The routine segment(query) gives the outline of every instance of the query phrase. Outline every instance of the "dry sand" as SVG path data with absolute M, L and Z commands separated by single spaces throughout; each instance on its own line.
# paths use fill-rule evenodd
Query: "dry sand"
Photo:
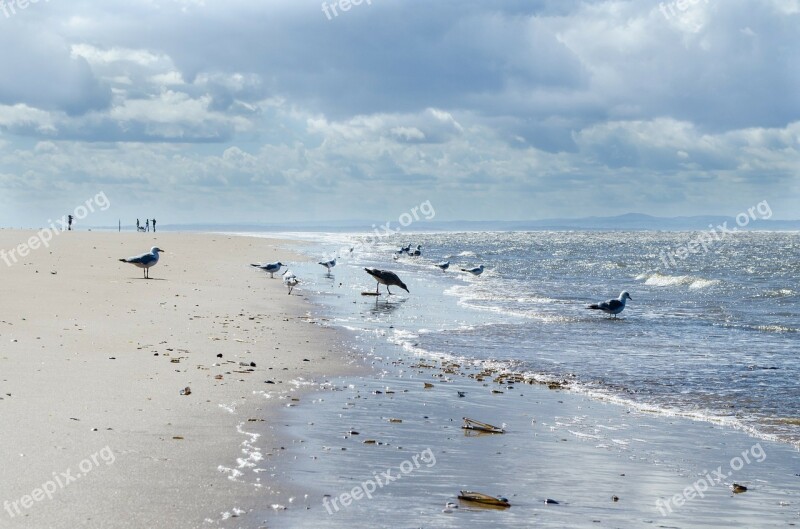
M 3 279 L 0 330 L 0 417 L 4 426 L 0 442 L 5 477 L 0 484 L 0 526 L 34 528 L 125 528 L 260 527 L 251 510 L 268 506 L 280 494 L 270 476 L 271 458 L 279 457 L 281 439 L 248 435 L 254 420 L 269 422 L 272 412 L 287 401 L 274 398 L 297 377 L 318 380 L 353 369 L 344 361 L 334 332 L 312 324 L 307 317 L 308 303 L 300 296 L 289 296 L 281 280 L 250 268 L 247 263 L 266 260 L 290 262 L 301 258 L 277 247 L 273 240 L 208 234 L 73 232 L 57 235 L 48 248 L 38 248 L 11 267 L 0 261 Z M 143 252 L 156 245 L 166 251 L 145 281 L 140 270 L 117 259 Z M 34 232 L 1 230 L 0 249 L 9 250 L 29 238 Z M 179 393 L 190 386 L 190 396 Z

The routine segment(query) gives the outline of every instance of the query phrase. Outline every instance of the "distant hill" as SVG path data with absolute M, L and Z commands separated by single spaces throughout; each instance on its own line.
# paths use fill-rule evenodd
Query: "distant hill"
M 715 227 L 727 222 L 728 228 L 738 227 L 736 217 L 716 216 L 699 216 L 657 217 L 645 214 L 628 213 L 623 215 L 608 217 L 589 217 L 573 219 L 553 219 L 518 221 L 453 221 L 419 220 L 407 227 L 406 231 L 533 231 L 550 230 L 561 231 L 576 230 L 619 231 L 695 231 L 712 229 L 708 225 Z M 373 225 L 382 225 L 386 220 L 350 220 L 346 221 L 318 222 L 246 224 L 194 224 L 158 225 L 159 231 L 212 231 L 235 232 L 284 232 L 288 231 L 311 232 L 362 232 L 371 231 Z M 800 231 L 800 220 L 766 220 L 759 218 L 751 221 L 742 229 L 769 231 Z M 392 227 L 399 227 L 398 222 L 392 221 Z M 99 229 L 118 229 L 114 226 Z
M 479 229 L 534 230 L 602 230 L 625 231 L 693 231 L 710 229 L 709 225 L 716 227 L 726 222 L 729 229 L 738 226 L 736 218 L 716 215 L 707 215 L 688 217 L 656 217 L 639 213 L 627 213 L 613 217 L 588 217 L 577 219 L 549 219 L 514 222 L 480 222 L 428 223 L 433 224 L 458 226 L 471 225 Z M 744 228 L 751 230 L 766 230 L 770 231 L 787 230 L 800 230 L 800 220 L 767 220 L 759 218 L 755 221 L 751 218 Z
M 610 217 L 589 217 L 574 219 L 552 219 L 512 222 L 430 222 L 425 225 L 436 226 L 432 229 L 474 229 L 489 230 L 493 229 L 510 230 L 596 230 L 619 231 L 693 231 L 710 229 L 709 225 L 716 227 L 726 222 L 729 228 L 738 227 L 736 217 L 716 216 L 657 217 L 636 212 Z M 764 220 L 759 218 L 750 222 L 742 229 L 771 231 L 788 230 L 800 230 L 800 220 Z

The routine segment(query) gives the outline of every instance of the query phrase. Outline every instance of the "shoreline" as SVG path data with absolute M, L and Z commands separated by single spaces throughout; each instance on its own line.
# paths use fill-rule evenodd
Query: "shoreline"
M 477 365 L 419 355 L 402 343 L 386 341 L 394 321 L 388 317 L 368 330 L 356 331 L 354 342 L 376 370 L 372 375 L 343 377 L 317 390 L 302 412 L 284 410 L 280 421 L 291 428 L 293 458 L 284 475 L 291 478 L 295 488 L 304 491 L 305 501 L 268 516 L 282 527 L 344 527 L 356 524 L 392 527 L 386 520 L 402 516 L 417 527 L 460 527 L 476 523 L 507 527 L 527 527 L 533 518 L 542 527 L 569 527 L 625 526 L 635 519 L 642 524 L 687 528 L 726 527 L 782 527 L 797 521 L 800 498 L 797 494 L 800 453 L 792 443 L 754 437 L 742 429 L 704 419 L 660 413 L 561 386 L 548 389 L 545 381 L 528 382 L 497 371 L 484 374 L 481 381 L 476 380 Z M 354 322 L 378 310 L 336 283 L 349 276 L 339 269 L 331 291 L 323 287 L 314 300 L 322 316 L 330 317 L 334 309 L 325 302 L 332 296 L 340 301 Z M 463 489 L 506 495 L 514 506 L 504 515 L 462 508 L 445 514 L 443 507 Z M 400 469 L 401 465 L 430 449 L 440 464 L 430 470 L 414 467 L 415 481 L 384 489 L 368 483 L 387 468 Z M 463 416 L 495 424 L 508 422 L 507 434 L 466 440 L 458 426 Z M 705 484 L 701 481 L 721 465 L 732 473 Z M 533 472 L 530 483 L 517 475 L 513 461 Z M 732 493 L 734 482 L 750 488 L 744 495 Z M 562 506 L 554 510 L 543 502 L 554 497 Z M 388 307 L 377 312 L 387 317 L 393 310 Z M 691 499 L 683 494 L 692 486 Z M 659 501 L 667 516 L 659 513 Z
M 302 414 L 285 409 L 280 418 L 293 437 L 290 477 L 294 488 L 302 490 L 307 500 L 296 508 L 271 514 L 281 527 L 349 527 L 356 523 L 379 527 L 395 527 L 385 521 L 401 515 L 416 526 L 449 528 L 480 524 L 516 528 L 529 527 L 534 519 L 537 527 L 616 527 L 634 524 L 688 528 L 740 527 L 784 527 L 797 522 L 800 497 L 797 472 L 800 453 L 789 444 L 756 439 L 733 428 L 678 417 L 666 418 L 563 390 L 517 380 L 492 381 L 499 373 L 486 373 L 483 381 L 475 379 L 481 369 L 425 359 L 408 353 L 387 354 L 377 362 L 377 372 L 370 376 L 340 378 L 317 392 Z M 488 511 L 457 501 L 458 490 L 472 490 L 507 497 L 513 506 L 507 511 Z M 504 427 L 506 434 L 475 435 L 460 429 L 462 416 Z M 378 486 L 368 484 L 389 469 L 401 477 Z M 427 452 L 434 465 L 409 467 L 407 462 Z M 748 487 L 746 493 L 733 494 L 734 483 Z M 451 501 L 459 508 L 444 508 Z
M 282 281 L 248 267 L 250 261 L 303 259 L 275 240 L 192 233 L 110 233 L 65 232 L 5 269 L 4 304 L 0 311 L 0 416 L 9 427 L 0 440 L 10 477 L 0 487 L 1 516 L 12 527 L 258 527 L 252 513 L 271 498 L 286 495 L 289 489 L 271 481 L 269 465 L 282 456 L 283 438 L 253 425 L 273 421 L 289 393 L 296 399 L 308 382 L 359 371 L 348 361 L 337 332 L 312 324 L 308 317 L 310 305 L 302 296 L 288 296 Z M 166 251 L 145 281 L 141 270 L 116 259 L 143 252 L 155 244 Z M 32 230 L 1 230 L 0 248 L 13 248 L 36 234 Z
M 138 528 L 144 526 L 254 528 L 278 522 L 281 527 L 340 527 L 368 521 L 377 526 L 408 511 L 432 528 L 486 522 L 524 528 L 532 515 L 541 526 L 596 526 L 591 513 L 603 512 L 603 522 L 625 523 L 629 518 L 684 527 L 714 527 L 712 520 L 689 522 L 699 505 L 712 514 L 722 509 L 731 522 L 756 514 L 779 528 L 800 508 L 795 476 L 777 470 L 800 468 L 797 449 L 753 438 L 728 426 L 654 413 L 562 388 L 551 389 L 507 376 L 495 383 L 498 371 L 476 378 L 475 367 L 419 356 L 380 335 L 368 336 L 329 324 L 325 295 L 349 300 L 348 291 L 330 279 L 334 292 L 316 293 L 306 281 L 289 297 L 281 280 L 252 269 L 247 263 L 274 259 L 298 264 L 303 279 L 317 265 L 291 249 L 308 241 L 209 233 L 134 234 L 71 232 L 8 269 L 6 297 L 13 300 L 0 314 L 0 417 L 14 425 L 0 443 L 10 457 L 11 482 L 0 487 L 1 515 L 13 527 L 59 527 Z M 681 492 L 724 458 L 731 459 L 760 443 L 767 457 L 733 477 L 752 488 L 746 495 L 730 495 L 730 483 L 712 485 L 708 498 L 661 520 L 654 503 Z M 439 463 L 414 467 L 414 479 L 348 509 L 327 510 L 324 501 L 339 497 L 374 474 L 428 453 Z M 504 515 L 468 509 L 440 512 L 461 488 L 508 496 L 515 508 Z M 167 251 L 146 282 L 137 268 L 116 261 L 155 244 Z M 510 425 L 505 435 L 466 439 L 458 426 L 462 417 Z M 31 231 L 1 230 L 0 248 L 5 248 Z M 536 488 L 518 476 L 510 461 L 535 474 Z M 543 500 L 553 496 L 565 506 L 563 511 L 543 510 Z M 711 455 L 707 469 L 689 446 Z M 58 476 L 71 473 L 81 477 L 63 484 Z M 593 491 L 584 481 L 604 484 Z M 608 497 L 623 498 L 608 508 Z M 575 460 L 593 469 L 575 469 Z M 535 459 L 526 454 L 534 442 Z
M 783 435 L 767 429 L 769 419 L 755 416 L 742 417 L 734 413 L 728 413 L 727 409 L 691 408 L 672 406 L 667 403 L 638 399 L 626 393 L 614 391 L 615 386 L 606 387 L 591 380 L 580 380 L 570 372 L 560 374 L 548 371 L 546 366 L 519 366 L 516 360 L 501 357 L 486 364 L 505 370 L 516 375 L 534 379 L 539 383 L 557 383 L 577 395 L 584 395 L 596 400 L 610 403 L 649 414 L 656 414 L 668 420 L 672 418 L 683 418 L 715 425 L 720 425 L 743 432 L 757 439 L 786 444 L 800 451 L 800 442 L 795 435 Z M 319 307 L 322 315 L 331 317 L 332 311 L 339 320 L 344 316 L 345 321 L 357 313 L 350 310 L 350 303 L 359 303 L 358 288 L 352 286 L 360 281 L 358 266 L 355 276 L 349 271 L 342 270 L 347 266 L 347 260 L 343 260 L 336 273 L 344 278 L 345 286 L 318 281 L 313 285 L 315 297 L 312 302 Z M 448 359 L 452 361 L 461 361 L 461 357 L 451 352 L 442 353 L 417 347 L 418 336 L 402 337 L 398 334 L 397 343 L 405 346 L 409 352 L 421 352 L 425 357 Z M 345 243 L 341 233 L 329 239 L 327 234 L 316 234 L 326 236 L 325 240 L 297 239 L 285 234 L 286 243 L 346 248 L 354 245 L 349 242 Z M 360 323 L 341 325 L 346 330 L 360 332 Z M 477 316 L 484 312 L 484 307 L 467 305 Z M 336 303 L 345 299 L 345 304 L 334 308 L 325 306 L 332 300 Z M 312 275 L 315 270 L 302 270 L 307 275 Z M 358 234 L 350 234 L 349 239 L 358 239 Z M 256 234 L 241 234 L 245 236 L 260 237 Z M 773 425 L 780 419 L 772 418 Z M 370 332 L 375 332 L 377 328 L 370 328 Z M 416 299 L 420 296 L 409 296 Z

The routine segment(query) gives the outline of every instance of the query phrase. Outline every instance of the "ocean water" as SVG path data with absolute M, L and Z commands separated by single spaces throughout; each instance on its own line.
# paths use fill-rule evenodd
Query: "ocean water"
M 329 278 L 317 264 L 296 264 L 291 267 L 301 280 L 300 290 L 320 302 L 331 324 L 355 330 L 364 351 L 380 354 L 389 345 L 423 357 L 452 359 L 477 366 L 482 364 L 539 378 L 566 382 L 572 391 L 662 414 L 684 416 L 745 430 L 753 436 L 800 445 L 800 233 L 747 232 L 725 235 L 688 255 L 679 253 L 698 235 L 684 232 L 507 232 L 503 233 L 407 233 L 374 240 L 358 234 L 283 234 L 307 242 L 303 251 L 320 260 L 337 255 L 340 261 Z M 361 296 L 361 291 L 374 291 L 375 283 L 363 270 L 364 266 L 392 269 L 409 285 L 410 293 L 394 288 L 395 296 Z M 633 299 L 617 320 L 586 308 L 588 304 L 616 297 L 626 289 Z M 406 244 L 422 245 L 422 257 L 394 256 L 394 250 Z M 458 269 L 482 264 L 487 270 L 476 278 Z M 452 265 L 446 273 L 433 265 L 448 259 Z

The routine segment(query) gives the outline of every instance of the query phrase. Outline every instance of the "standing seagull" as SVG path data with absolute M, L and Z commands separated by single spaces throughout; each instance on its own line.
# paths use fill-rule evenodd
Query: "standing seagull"
M 449 260 L 444 262 L 436 264 L 437 268 L 438 267 L 444 272 L 449 268 L 450 264 Z
M 149 268 L 157 264 L 159 259 L 159 253 L 164 251 L 157 247 L 152 247 L 150 252 L 127 258 L 121 258 L 119 261 L 132 264 L 140 268 L 143 268 L 144 278 L 149 280 Z
M 619 295 L 618 299 L 609 300 L 601 303 L 589 305 L 587 309 L 600 310 L 608 314 L 614 315 L 615 320 L 617 315 L 624 310 L 626 304 L 626 300 L 630 300 L 633 301 L 628 292 L 624 291 Z
M 379 288 L 380 284 L 386 285 L 388 294 L 392 295 L 389 286 L 396 286 L 403 289 L 407 292 L 410 292 L 404 282 L 393 272 L 386 270 L 373 269 L 365 268 L 364 270 L 369 274 L 377 281 L 376 290 L 376 294 L 379 294 Z
M 474 268 L 468 269 L 463 268 L 460 270 L 470 273 L 475 276 L 478 276 L 482 274 L 484 270 L 484 265 L 481 264 L 480 266 Z
M 294 273 L 287 269 L 287 270 L 283 275 L 283 283 L 287 286 L 288 290 L 288 294 L 290 295 L 294 287 L 300 282 Z
M 328 275 L 330 275 L 330 270 L 334 267 L 336 266 L 336 258 L 333 259 L 328 261 L 322 261 L 317 264 L 319 264 L 325 267 L 328 271 Z
M 279 272 L 282 267 L 287 266 L 279 262 L 273 262 L 275 263 L 259 264 L 251 264 L 252 267 L 260 268 L 271 275 L 271 278 L 274 278 L 274 273 Z

